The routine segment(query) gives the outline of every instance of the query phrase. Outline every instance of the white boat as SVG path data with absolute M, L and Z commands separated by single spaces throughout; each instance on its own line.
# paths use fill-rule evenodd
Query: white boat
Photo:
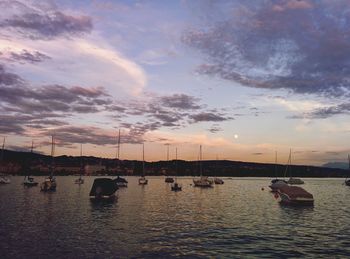
M 280 203 L 288 205 L 312 205 L 314 204 L 314 200 L 313 195 L 302 188 L 301 187 L 285 185 L 285 186 L 280 187 L 277 192 L 277 196 L 278 195 L 280 199 Z
M 119 173 L 120 171 L 120 135 L 120 130 L 119 128 L 118 141 L 117 147 L 116 162 L 116 169 L 117 167 L 116 173 Z M 124 188 L 128 186 L 128 181 L 126 179 L 119 176 L 115 179 L 115 180 L 118 187 Z
M 213 184 L 213 181 L 206 176 L 203 176 L 202 173 L 202 163 L 201 165 L 202 157 L 202 146 L 200 146 L 200 159 L 199 163 L 200 169 L 200 178 L 194 179 L 193 180 L 194 186 L 196 187 L 207 188 L 211 188 Z
M 0 184 L 10 184 L 11 182 L 11 181 L 6 175 L 2 174 L 0 176 Z M 4 152 L 5 142 L 5 136 L 3 139 L 3 142 L 1 154 L 1 159 L 0 164 L 1 168 L 0 169 L 2 169 L 3 163 Z
M 142 170 L 142 175 L 138 180 L 139 185 L 146 185 L 148 184 L 148 180 L 145 177 L 145 167 L 144 152 L 144 143 L 143 146 L 143 155 Z
M 169 168 L 169 144 L 165 144 L 167 145 L 167 165 L 166 174 L 168 174 Z M 168 176 L 166 177 L 165 178 L 165 182 L 168 183 L 174 183 L 174 178 L 169 176 Z
M 75 184 L 84 184 L 84 178 L 83 180 L 82 175 L 84 172 L 84 167 L 82 157 L 82 145 L 81 143 L 80 159 L 81 160 L 80 163 L 80 174 L 79 178 L 74 181 Z
M 304 184 L 304 181 L 299 178 L 295 178 L 291 176 L 292 175 L 291 172 L 291 168 L 290 170 L 290 177 L 288 181 L 287 182 L 288 184 L 293 185 L 299 185 Z M 289 160 L 289 167 L 291 167 L 291 149 L 290 151 L 289 158 L 288 162 Z M 287 172 L 288 168 L 288 164 L 286 170 L 286 172 Z M 286 176 L 287 174 L 287 173 L 285 173 Z
M 27 187 L 31 187 L 39 185 L 37 184 L 39 183 L 34 180 L 34 177 L 31 177 L 29 174 L 25 176 L 23 181 L 22 184 Z M 32 156 L 33 152 L 34 142 L 32 141 L 31 153 L 30 153 Z
M 51 156 L 52 160 L 50 168 L 50 176 L 45 179 L 44 182 L 41 183 L 40 188 L 41 186 L 41 191 L 46 192 L 56 191 L 56 189 L 57 185 L 55 177 L 53 176 L 54 170 L 54 151 L 55 147 L 54 138 L 52 135 L 52 137 Z
M 182 191 L 182 185 L 177 182 L 177 179 L 175 175 L 174 181 L 174 182 L 171 186 L 171 190 L 176 192 L 178 191 Z M 177 149 L 176 147 L 176 151 L 175 166 L 175 174 L 176 176 L 177 174 Z
M 11 180 L 6 176 L 5 175 L 1 175 L 0 178 L 0 184 L 10 184 L 11 182 Z
M 31 187 L 39 185 L 37 184 L 39 183 L 35 181 L 33 177 L 27 176 L 26 175 L 22 183 L 24 186 Z

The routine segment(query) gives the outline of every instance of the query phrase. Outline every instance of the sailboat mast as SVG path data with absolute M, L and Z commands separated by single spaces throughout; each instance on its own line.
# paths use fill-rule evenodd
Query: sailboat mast
M 275 171 L 275 176 L 277 180 L 278 175 L 277 177 L 277 151 L 275 151 L 275 169 L 274 167 Z
M 3 162 L 4 152 L 5 142 L 5 138 L 4 136 L 3 141 L 1 153 L 0 163 L 1 167 L 0 169 L 0 173 L 2 173 L 3 169 Z
M 202 162 L 201 164 L 202 160 L 202 145 L 200 145 L 200 156 L 199 154 L 200 162 L 200 176 L 202 176 Z
M 119 162 L 120 156 L 120 130 L 119 128 L 118 138 L 117 153 L 117 159 Z
M 175 174 L 177 177 L 177 146 L 175 149 Z
M 81 142 L 80 155 L 80 179 L 82 174 L 83 168 L 83 159 L 82 155 L 83 151 L 83 146 Z
M 0 160 L 1 164 L 3 162 L 4 152 L 5 142 L 5 138 L 4 136 L 3 141 L 1 155 L 1 162 Z
M 51 155 L 52 159 L 51 164 L 50 177 L 54 176 L 53 175 L 54 167 L 54 147 L 55 149 L 54 145 L 55 147 L 54 138 L 52 135 L 52 140 L 51 151 Z
M 145 172 L 145 167 L 144 154 L 144 142 L 143 145 L 143 157 L 142 170 L 142 174 L 143 178 L 145 175 L 144 170 Z

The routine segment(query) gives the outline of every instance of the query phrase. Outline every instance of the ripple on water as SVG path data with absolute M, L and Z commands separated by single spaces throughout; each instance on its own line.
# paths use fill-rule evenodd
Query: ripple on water
M 57 177 L 58 187 L 56 193 L 41 193 L 38 187 L 24 189 L 20 184 L 22 177 L 13 177 L 11 185 L 0 186 L 0 258 L 37 257 L 99 258 L 106 257 L 161 258 L 170 258 L 182 256 L 195 258 L 218 257 L 268 258 L 273 257 L 293 258 L 300 257 L 327 258 L 330 254 L 334 257 L 347 257 L 350 253 L 350 230 L 348 217 L 350 210 L 350 189 L 342 184 L 342 179 L 306 179 L 305 189 L 313 193 L 315 200 L 314 207 L 299 208 L 280 206 L 270 192 L 260 190 L 270 184 L 267 178 L 226 180 L 224 185 L 205 190 L 193 187 L 191 178 L 178 178 L 183 186 L 183 192 L 170 192 L 170 185 L 164 183 L 164 178 L 149 177 L 149 186 L 138 186 L 136 177 L 129 177 L 129 187 L 118 191 L 117 199 L 111 203 L 90 203 L 88 195 L 94 177 L 86 177 L 85 184 L 80 186 L 73 184 L 74 177 Z

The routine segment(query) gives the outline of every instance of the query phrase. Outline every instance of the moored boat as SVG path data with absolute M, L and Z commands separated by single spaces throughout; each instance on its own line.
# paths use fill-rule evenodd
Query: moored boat
M 174 178 L 170 177 L 166 177 L 165 180 L 166 183 L 173 183 L 174 182 Z
M 144 143 L 143 145 L 143 155 L 142 170 L 142 174 L 140 178 L 138 180 L 139 185 L 146 185 L 148 184 L 148 180 L 145 177 L 145 167 L 144 152 Z
M 202 158 L 202 146 L 200 146 L 200 154 L 199 158 L 200 158 L 199 164 L 200 168 L 200 178 L 194 179 L 193 180 L 194 186 L 196 187 L 207 188 L 211 188 L 213 184 L 213 181 L 206 176 L 203 176 L 202 173 L 202 166 L 201 162 Z
M 290 177 L 288 181 L 287 182 L 288 184 L 293 185 L 299 185 L 304 184 L 304 181 L 299 178 L 296 178 Z
M 74 181 L 75 184 L 84 184 L 84 179 L 82 178 L 82 174 L 85 173 L 83 162 L 82 151 L 82 145 L 81 143 L 80 156 L 80 174 L 79 178 Z
M 54 170 L 54 151 L 55 147 L 54 138 L 52 135 L 51 153 L 51 160 L 52 158 L 50 169 L 50 176 L 45 179 L 44 182 L 42 182 L 40 186 L 41 190 L 41 191 L 46 192 L 56 191 L 57 184 L 56 181 L 55 177 L 53 176 Z
M 11 181 L 6 175 L 2 174 L 0 176 L 0 184 L 10 184 L 11 182 Z M 4 154 L 5 140 L 5 136 L 3 139 L 3 143 L 2 147 L 1 156 L 0 164 L 1 168 L 0 169 L 3 169 L 3 160 Z
M 182 191 L 182 185 L 177 182 L 177 177 L 176 179 L 177 173 L 177 147 L 176 149 L 175 153 L 176 151 L 175 164 L 175 177 L 174 182 L 171 186 L 171 190 L 176 192 L 178 191 Z
M 214 183 L 216 184 L 220 184 L 218 185 L 223 184 L 224 184 L 224 182 L 221 178 L 215 177 L 214 179 Z
M 33 177 L 27 176 L 26 175 L 22 183 L 24 186 L 31 187 L 39 185 L 37 184 L 39 183 L 35 181 Z
M 182 186 L 178 183 L 176 182 L 172 184 L 171 189 L 173 191 L 181 191 L 182 190 Z
M 119 176 L 115 179 L 115 180 L 118 187 L 127 187 L 128 181 L 126 179 Z
M 280 198 L 280 203 L 288 205 L 312 205 L 314 204 L 314 200 L 313 195 L 302 188 L 301 187 L 285 185 L 283 186 L 282 186 L 278 189 L 277 193 Z
M 38 184 L 39 183 L 34 180 L 34 177 L 31 177 L 29 173 L 24 177 L 24 179 L 22 183 L 24 186 L 29 187 L 37 186 Z M 31 153 L 30 152 L 31 156 L 33 153 L 34 143 L 32 140 Z M 28 169 L 29 171 L 29 168 Z
M 118 189 L 115 178 L 114 180 L 109 178 L 98 178 L 96 179 L 95 179 L 89 194 L 90 200 L 94 201 L 105 200 L 109 201 L 110 200 L 114 200 L 115 196 L 115 193 Z

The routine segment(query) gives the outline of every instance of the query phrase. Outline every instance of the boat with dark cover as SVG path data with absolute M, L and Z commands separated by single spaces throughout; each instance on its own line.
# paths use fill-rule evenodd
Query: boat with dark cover
M 99 178 L 95 179 L 89 194 L 91 200 L 113 200 L 115 197 L 115 193 L 118 189 L 116 179 L 104 178 Z

